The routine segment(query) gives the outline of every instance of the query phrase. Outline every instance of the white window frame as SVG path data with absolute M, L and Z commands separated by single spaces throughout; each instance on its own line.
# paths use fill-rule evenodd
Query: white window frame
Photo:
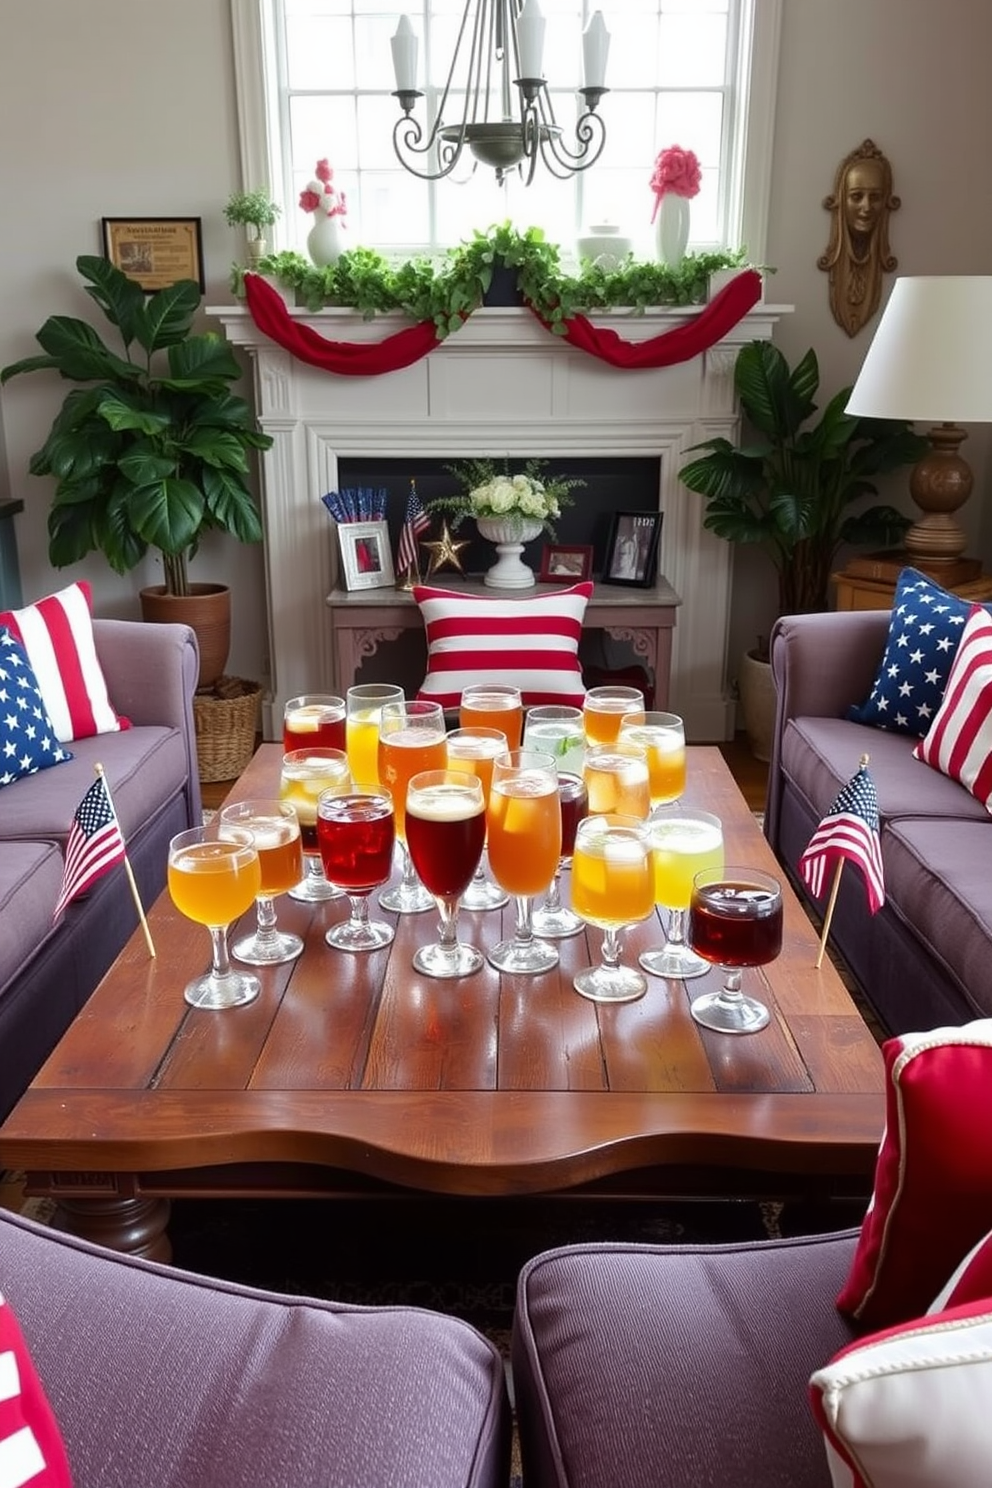
M 750 261 L 759 264 L 766 262 L 767 226 L 770 194 L 782 0 L 738 0 L 740 10 L 739 45 L 734 89 L 735 111 L 739 114 L 727 152 L 728 189 L 727 212 L 728 248 L 747 245 Z M 264 183 L 278 202 L 287 200 L 281 149 L 278 144 L 281 122 L 277 90 L 266 77 L 267 57 L 274 53 L 275 37 L 270 0 L 231 0 L 231 8 L 242 179 L 247 189 Z

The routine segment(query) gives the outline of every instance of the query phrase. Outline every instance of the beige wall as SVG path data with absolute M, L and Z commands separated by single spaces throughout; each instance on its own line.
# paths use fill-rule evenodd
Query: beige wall
M 37 351 L 33 333 L 49 313 L 88 313 L 72 264 L 79 253 L 100 251 L 100 216 L 201 216 L 210 304 L 228 299 L 227 273 L 238 244 L 220 208 L 240 177 L 228 0 L 4 0 L 0 36 L 0 178 L 5 203 L 3 273 L 0 283 L 0 365 Z M 826 246 L 828 217 L 821 206 L 841 157 L 869 136 L 889 155 L 902 204 L 890 233 L 901 273 L 992 273 L 992 206 L 987 163 L 992 107 L 987 75 L 992 46 L 992 7 L 987 0 L 785 0 L 767 260 L 777 268 L 768 297 L 797 307 L 776 338 L 791 360 L 813 345 L 819 357 L 825 397 L 854 379 L 870 339 L 870 327 L 851 341 L 832 321 L 817 257 Z M 65 389 L 39 374 L 11 382 L 0 395 L 8 470 L 0 482 L 27 505 L 16 520 L 26 598 L 79 575 L 91 578 L 101 614 L 137 614 L 137 588 L 160 578 L 150 560 L 145 571 L 118 580 L 98 557 L 56 575 L 47 566 L 46 487 L 27 474 L 28 457 L 43 439 Z M 261 564 L 258 552 L 220 541 L 204 546 L 193 577 L 226 579 L 235 585 L 235 640 L 228 669 L 245 676 L 265 676 Z M 773 613 L 769 569 L 756 554 L 738 554 L 730 654 L 747 646 Z M 988 437 L 976 427 L 966 449 L 976 469 L 976 492 L 966 514 L 976 551 L 992 565 L 992 512 L 983 520 L 991 480 Z M 900 485 L 885 494 L 909 507 Z

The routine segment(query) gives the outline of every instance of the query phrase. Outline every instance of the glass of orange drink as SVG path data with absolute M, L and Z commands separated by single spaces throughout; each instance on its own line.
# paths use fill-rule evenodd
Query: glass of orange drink
M 236 959 L 255 965 L 277 964 L 295 959 L 303 951 L 303 940 L 298 934 L 278 930 L 274 898 L 294 888 L 303 877 L 302 839 L 298 817 L 291 802 L 278 799 L 249 799 L 224 806 L 220 813 L 219 836 L 226 840 L 230 832 L 248 831 L 252 836 L 258 854 L 261 872 L 261 885 L 256 901 L 256 929 L 233 943 L 231 953 Z
M 355 684 L 346 691 L 346 750 L 352 780 L 371 786 L 378 784 L 378 756 L 379 722 L 383 705 L 388 702 L 403 701 L 403 689 L 395 684 L 381 683 Z
M 342 897 L 343 891 L 328 881 L 324 874 L 318 843 L 317 822 L 319 796 L 326 790 L 344 791 L 352 785 L 347 756 L 342 750 L 331 748 L 304 748 L 287 752 L 283 757 L 279 792 L 280 800 L 291 802 L 299 821 L 304 862 L 304 872 L 301 881 L 289 891 L 290 897 L 304 902 L 313 903 Z
M 447 735 L 448 767 L 476 775 L 479 779 L 483 790 L 484 808 L 488 807 L 495 758 L 509 748 L 506 736 L 500 729 L 473 725 L 468 727 L 450 730 Z M 482 911 L 502 907 L 508 903 L 508 895 L 486 873 L 484 864 L 481 860 L 460 902 L 460 907 L 469 911 Z
M 650 803 L 652 809 L 678 800 L 685 790 L 686 776 L 686 752 L 684 723 L 681 717 L 670 712 L 640 710 L 623 716 L 618 739 L 642 745 L 647 752 Z
M 217 1010 L 251 1003 L 260 993 L 259 977 L 231 969 L 227 941 L 228 925 L 251 907 L 261 890 L 261 870 L 252 833 L 232 827 L 225 838 L 220 838 L 217 823 L 181 831 L 170 840 L 168 856 L 168 886 L 173 903 L 184 916 L 209 928 L 212 945 L 211 971 L 189 982 L 184 990 L 185 1001 L 197 1008 Z
M 643 746 L 629 741 L 592 746 L 587 749 L 583 774 L 588 793 L 588 814 L 621 814 L 644 820 L 651 810 L 647 751 Z
M 399 883 L 379 896 L 380 906 L 400 913 L 416 913 L 435 908 L 435 899 L 419 880 L 406 844 L 405 819 L 406 798 L 410 779 L 422 771 L 444 769 L 447 762 L 445 722 L 442 705 L 434 700 L 393 700 L 383 704 L 378 725 L 377 776 L 379 783 L 391 793 L 393 804 L 396 840 L 400 847 L 402 871 Z
M 550 970 L 559 963 L 557 948 L 535 937 L 532 925 L 532 898 L 548 890 L 561 857 L 562 826 L 556 762 L 551 754 L 519 748 L 495 758 L 487 818 L 489 861 L 494 878 L 516 901 L 516 926 L 513 938 L 500 942 L 488 955 L 489 963 L 499 970 L 514 973 L 535 973 Z
M 582 714 L 586 741 L 589 746 L 614 742 L 618 739 L 621 721 L 624 715 L 644 709 L 644 698 L 639 689 L 626 686 L 608 684 L 591 688 L 586 693 L 583 703 Z
M 679 802 L 655 811 L 648 823 L 651 839 L 656 905 L 669 911 L 666 941 L 662 947 L 644 952 L 639 958 L 641 967 L 655 975 L 685 980 L 702 975 L 710 969 L 710 964 L 694 952 L 686 942 L 684 920 L 690 904 L 695 874 L 711 869 L 722 870 L 724 863 L 724 840 L 721 820 L 715 815 L 682 807 Z
M 600 965 L 583 969 L 573 979 L 573 987 L 583 996 L 595 1002 L 623 1002 L 638 999 L 647 989 L 647 980 L 639 970 L 621 964 L 620 931 L 624 925 L 648 918 L 654 912 L 654 880 L 651 855 L 650 830 L 645 822 L 622 814 L 609 813 L 587 817 L 578 824 L 572 860 L 572 905 L 585 922 L 604 931 Z
M 464 728 L 480 725 L 498 728 L 507 736 L 507 748 L 512 750 L 520 748 L 523 728 L 523 709 L 520 689 L 514 686 L 486 682 L 473 685 L 464 689 L 461 695 L 459 711 L 459 725 Z

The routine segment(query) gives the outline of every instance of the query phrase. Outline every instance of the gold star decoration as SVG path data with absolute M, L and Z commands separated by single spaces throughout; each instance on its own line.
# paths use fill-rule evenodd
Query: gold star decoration
M 461 550 L 469 546 L 469 540 L 457 540 L 452 537 L 447 520 L 443 520 L 440 539 L 421 542 L 420 546 L 428 551 L 430 555 L 427 577 L 431 576 L 444 567 L 449 565 L 459 572 L 464 573 L 462 561 L 460 556 Z

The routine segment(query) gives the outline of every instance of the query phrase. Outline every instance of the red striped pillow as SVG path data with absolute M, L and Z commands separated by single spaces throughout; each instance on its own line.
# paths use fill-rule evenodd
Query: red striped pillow
M 556 592 L 521 598 L 496 599 L 416 585 L 412 592 L 424 618 L 428 650 L 428 668 L 417 697 L 439 701 L 445 709 L 457 708 L 464 687 L 477 683 L 496 682 L 519 687 L 524 707 L 552 702 L 581 707 L 585 694 L 577 652 L 586 608 L 594 586 L 589 581 Z
M 35 1488 L 71 1488 L 71 1476 L 66 1454 L 58 1426 L 32 1362 L 21 1330 L 13 1313 L 0 1293 L 0 1481 L 5 1484 L 23 1484 Z
M 962 785 L 992 812 L 992 616 L 985 607 L 975 605 L 970 610 L 949 674 L 942 701 L 926 734 L 914 748 L 914 756 Z
M 22 643 L 36 677 L 41 695 L 58 741 L 62 743 L 131 727 L 129 720 L 118 715 L 110 704 L 105 678 L 96 653 L 91 617 L 92 593 L 89 582 L 82 580 L 23 609 L 0 613 L 0 627 L 6 626 Z

